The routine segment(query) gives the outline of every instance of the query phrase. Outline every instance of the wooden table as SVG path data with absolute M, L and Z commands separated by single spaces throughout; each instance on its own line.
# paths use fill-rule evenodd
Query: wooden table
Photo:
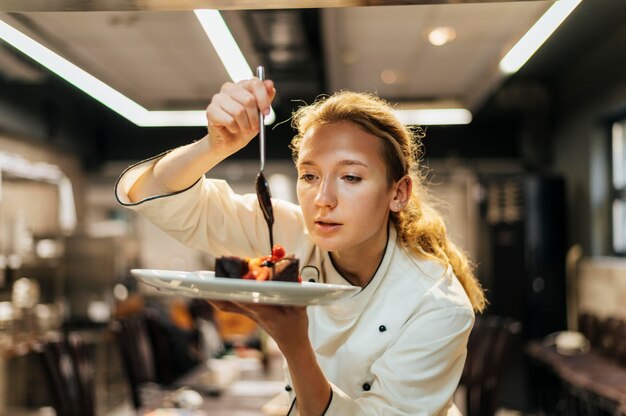
M 616 362 L 608 358 L 593 352 L 579 355 L 567 355 L 559 354 L 553 345 L 544 345 L 540 342 L 533 341 L 527 345 L 526 351 L 536 364 L 540 364 L 551 371 L 555 375 L 575 394 L 581 393 L 586 396 L 591 397 L 596 405 L 615 415 L 626 415 L 626 368 L 622 367 Z

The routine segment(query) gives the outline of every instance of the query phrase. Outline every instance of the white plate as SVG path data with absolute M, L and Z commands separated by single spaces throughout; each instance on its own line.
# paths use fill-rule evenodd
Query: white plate
M 191 272 L 150 269 L 132 269 L 131 274 L 141 281 L 166 293 L 199 298 L 270 304 L 291 305 L 315 305 L 331 303 L 352 296 L 362 288 L 352 286 L 305 282 L 300 283 L 288 282 L 260 281 L 215 277 L 214 272 L 206 271 Z

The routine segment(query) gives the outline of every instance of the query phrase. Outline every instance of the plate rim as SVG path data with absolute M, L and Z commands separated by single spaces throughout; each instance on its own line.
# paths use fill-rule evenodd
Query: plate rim
M 345 300 L 357 295 L 363 288 L 357 286 L 314 282 L 261 281 L 233 278 L 217 277 L 213 271 L 205 270 L 187 271 L 160 269 L 130 268 L 131 275 L 143 283 L 159 290 L 163 290 L 170 295 L 189 296 L 214 300 L 216 295 L 222 299 L 227 298 L 229 289 L 236 298 L 243 293 L 248 293 L 253 297 L 252 293 L 257 293 L 265 299 L 256 300 L 252 297 L 249 301 L 255 303 L 310 306 L 323 305 Z M 206 283 L 213 280 L 219 284 L 216 288 L 196 288 L 197 292 L 187 286 L 167 286 L 170 281 L 189 278 L 186 283 L 193 285 L 195 283 Z M 304 288 L 304 293 L 272 293 L 273 290 L 296 290 Z M 200 277 L 202 273 L 211 275 L 211 277 L 202 279 Z M 234 301 L 248 302 L 248 299 L 235 299 Z M 320 293 L 315 290 L 322 290 Z M 150 279 L 155 279 L 151 283 Z M 313 293 L 308 291 L 313 289 Z
M 274 281 L 270 280 L 264 281 L 260 281 L 249 279 L 234 278 L 215 276 L 215 272 L 207 270 L 188 271 L 184 271 L 161 269 L 154 269 L 134 268 L 129 270 L 133 275 L 137 272 L 150 271 L 172 273 L 182 273 L 188 276 L 203 273 L 209 273 L 213 275 L 212 279 L 216 279 L 220 283 L 231 283 L 236 284 L 240 282 L 242 283 L 262 286 L 261 285 L 267 286 L 268 284 L 275 287 L 292 287 L 292 285 L 297 284 L 303 287 L 310 287 L 317 286 L 332 289 L 352 291 L 352 290 L 357 291 L 363 288 L 357 286 L 336 284 L 332 283 L 312 282 L 308 281 L 298 282 Z M 168 279 L 155 276 L 153 276 L 162 279 Z

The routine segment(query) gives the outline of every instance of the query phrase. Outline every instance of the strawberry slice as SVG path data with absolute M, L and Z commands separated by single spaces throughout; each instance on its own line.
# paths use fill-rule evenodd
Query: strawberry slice
M 280 260 L 285 257 L 286 253 L 285 249 L 280 245 L 276 243 L 272 249 L 272 254 L 271 259 L 274 263 Z

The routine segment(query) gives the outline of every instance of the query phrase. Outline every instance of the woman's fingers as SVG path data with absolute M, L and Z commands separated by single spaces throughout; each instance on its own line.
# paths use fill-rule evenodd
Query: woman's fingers
M 270 111 L 270 107 L 273 100 L 276 92 L 274 86 L 273 81 L 269 80 L 261 81 L 257 79 L 253 79 L 250 85 L 250 89 L 255 98 L 258 111 L 262 111 L 265 116 L 269 115 Z
M 258 123 L 254 124 L 254 114 L 251 115 L 250 113 L 254 107 L 250 106 L 247 102 L 249 100 L 245 99 L 246 91 L 238 90 L 233 92 L 233 95 L 225 96 L 221 98 L 221 107 L 225 112 L 231 116 L 235 123 L 239 132 L 246 134 L 253 133 Z M 249 101 L 253 101 L 253 97 L 248 93 L 250 97 Z M 239 99 L 244 100 L 244 102 L 237 101 Z
M 246 314 L 257 322 L 274 320 L 279 317 L 284 317 L 293 316 L 301 311 L 306 311 L 305 307 L 288 306 L 250 303 L 235 303 L 240 309 L 246 311 Z
M 215 301 L 213 300 L 208 302 L 218 309 L 222 311 L 235 313 L 246 314 L 247 314 L 245 310 L 244 310 L 237 304 L 233 302 L 229 301 Z
M 234 134 L 238 133 L 239 128 L 236 122 L 232 116 L 226 111 L 222 108 L 220 102 L 222 98 L 216 96 L 208 107 L 207 110 L 207 119 L 210 127 L 217 128 L 222 128 L 226 129 L 229 133 Z
M 219 94 L 215 95 L 207 108 L 207 119 L 211 127 L 223 127 L 232 134 L 242 133 L 252 135 L 258 131 L 258 112 L 263 110 L 267 115 L 276 92 L 272 81 L 261 81 L 254 78 L 249 80 L 242 81 L 236 84 L 232 83 L 225 83 L 222 87 Z
M 207 109 L 207 116 L 210 126 L 215 127 L 223 127 L 233 134 L 242 133 L 250 133 L 253 128 L 248 118 L 247 110 L 243 104 L 237 101 L 236 96 L 246 94 L 233 84 L 230 87 L 225 84 L 222 89 L 221 93 L 215 95 L 212 100 Z
M 243 120 L 245 117 L 245 122 L 249 125 L 249 129 L 255 132 L 258 132 L 259 122 L 259 111 L 257 107 L 257 102 L 255 96 L 249 91 L 245 89 L 240 89 L 233 91 L 232 99 L 240 105 L 243 110 L 241 115 Z

